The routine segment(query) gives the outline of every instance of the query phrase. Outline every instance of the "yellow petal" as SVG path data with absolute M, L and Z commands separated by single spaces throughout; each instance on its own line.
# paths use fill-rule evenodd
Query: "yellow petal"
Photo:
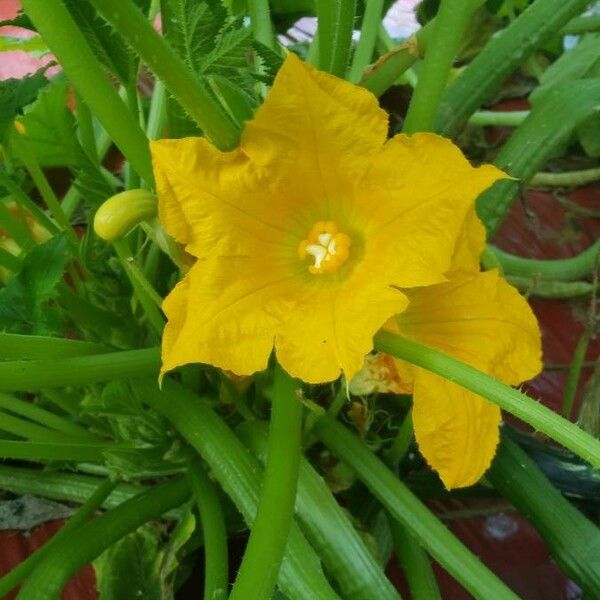
M 480 271 L 480 258 L 486 243 L 486 230 L 473 207 L 468 213 L 458 238 L 452 259 L 451 269 L 448 275 L 451 279 L 451 273 L 462 271 L 469 273 L 476 273 Z
M 317 70 L 290 53 L 276 76 L 273 86 L 253 120 L 247 123 L 241 141 L 241 148 L 257 165 L 277 164 L 279 169 L 285 171 L 289 184 L 285 192 L 290 197 L 316 200 L 323 205 L 343 202 L 368 166 L 369 158 L 380 150 L 386 139 L 388 124 L 387 114 L 379 107 L 376 97 L 364 89 Z
M 373 162 L 358 191 L 368 222 L 365 234 L 369 242 L 367 261 L 378 255 L 388 263 L 395 285 L 406 287 L 429 285 L 446 280 L 444 274 L 450 269 L 452 256 L 466 217 L 473 209 L 477 196 L 505 174 L 491 165 L 473 168 L 457 147 L 448 140 L 433 134 L 416 134 L 410 137 L 399 135 L 390 140 Z
M 317 383 L 334 380 L 343 372 L 348 381 L 362 369 L 365 355 L 373 349 L 373 336 L 392 315 L 404 310 L 407 303 L 406 296 L 399 291 L 381 283 L 382 273 L 371 272 L 363 265 L 358 267 L 350 277 L 343 281 L 328 281 L 322 278 L 314 281 L 304 287 L 291 315 L 278 329 L 276 340 L 276 355 L 282 366 L 292 375 L 310 383 Z
M 283 314 L 289 314 L 293 304 L 294 292 L 290 288 L 290 276 L 282 270 L 271 271 L 263 269 L 258 261 L 245 257 L 231 257 L 198 261 L 164 301 L 163 309 L 168 318 L 162 345 L 162 374 L 180 365 L 196 362 L 211 364 L 239 375 L 249 375 L 266 367 L 272 348 L 277 326 Z
M 496 270 L 472 275 L 456 275 L 450 282 L 408 292 L 410 303 L 406 310 L 395 319 L 400 333 L 461 360 L 507 383 L 515 385 L 536 375 L 541 369 L 541 339 L 537 321 L 525 299 L 516 290 L 500 277 Z
M 260 254 L 268 253 L 272 244 L 279 242 L 285 232 L 284 223 L 292 211 L 281 206 L 274 210 L 264 210 L 268 203 L 268 190 L 277 182 L 277 176 L 269 170 L 255 167 L 239 149 L 228 153 L 220 152 L 203 138 L 186 138 L 175 140 L 163 140 L 150 142 L 159 203 L 159 218 L 168 233 L 181 243 L 186 244 L 188 252 L 199 258 L 219 255 Z
M 482 398 L 449 381 L 421 369 L 416 369 L 412 414 L 416 441 L 421 452 L 431 467 L 438 473 L 447 489 L 469 486 L 477 482 L 491 464 L 499 439 L 500 409 Z

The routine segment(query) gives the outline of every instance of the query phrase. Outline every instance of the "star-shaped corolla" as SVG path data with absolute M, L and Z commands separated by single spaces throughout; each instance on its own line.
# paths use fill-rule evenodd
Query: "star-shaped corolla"
M 290 53 L 283 64 L 266 99 L 253 120 L 247 123 L 237 150 L 222 153 L 203 138 L 153 141 L 151 148 L 159 198 L 159 216 L 166 230 L 198 259 L 190 271 L 165 300 L 164 309 L 168 319 L 162 347 L 162 373 L 189 362 L 208 363 L 244 376 L 265 368 L 273 348 L 281 365 L 292 375 L 312 383 L 331 381 L 343 372 L 348 379 L 361 369 L 365 354 L 372 349 L 372 336 L 392 315 L 402 313 L 408 304 L 406 289 L 444 282 L 465 219 L 479 194 L 505 174 L 490 165 L 474 169 L 451 142 L 433 134 L 399 135 L 387 141 L 387 116 L 370 92 L 312 68 Z
M 516 385 L 536 375 L 541 369 L 541 337 L 537 321 L 525 299 L 499 275 L 497 270 L 479 272 L 479 257 L 484 247 L 485 231 L 473 212 L 467 219 L 458 243 L 447 282 L 406 292 L 410 301 L 406 310 L 387 323 L 388 329 L 452 356 L 510 385 Z M 448 488 L 465 487 L 478 481 L 490 465 L 498 445 L 501 414 L 498 406 L 448 380 L 402 361 L 395 361 L 397 373 L 393 380 L 394 390 L 413 394 L 413 418 L 415 437 L 420 451 Z

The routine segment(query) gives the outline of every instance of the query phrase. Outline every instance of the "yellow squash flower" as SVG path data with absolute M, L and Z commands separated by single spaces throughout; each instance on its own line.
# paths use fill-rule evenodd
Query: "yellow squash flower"
M 455 252 L 453 263 L 446 282 L 428 287 L 406 291 L 410 301 L 406 310 L 387 323 L 387 329 L 450 355 L 510 385 L 516 385 L 536 375 L 541 369 L 541 338 L 537 321 L 525 299 L 499 275 L 497 270 L 479 272 L 479 257 L 485 245 L 485 231 L 473 213 L 467 220 Z M 501 414 L 499 407 L 452 382 L 402 361 L 395 361 L 397 371 L 392 378 L 387 371 L 388 390 L 413 394 L 413 418 L 415 437 L 420 450 L 431 467 L 436 470 L 447 488 L 465 487 L 477 482 L 491 464 L 498 443 Z
M 162 344 L 162 373 L 189 362 L 209 363 L 243 376 L 264 369 L 274 347 L 279 363 L 292 375 L 313 383 L 333 380 L 343 372 L 348 379 L 360 370 L 366 354 L 372 349 L 373 334 L 392 316 L 403 312 L 409 302 L 405 290 L 444 282 L 464 221 L 479 194 L 505 174 L 490 165 L 474 169 L 451 142 L 433 134 L 399 135 L 386 142 L 388 118 L 370 92 L 311 68 L 291 53 L 281 68 L 263 105 L 246 125 L 238 149 L 223 153 L 203 138 L 153 141 L 151 147 L 159 200 L 159 217 L 168 232 L 198 260 L 167 298 L 163 306 L 168 319 Z

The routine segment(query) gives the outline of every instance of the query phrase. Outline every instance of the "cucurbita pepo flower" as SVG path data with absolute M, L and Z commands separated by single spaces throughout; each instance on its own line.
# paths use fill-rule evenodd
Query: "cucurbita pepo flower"
M 334 380 L 342 371 L 348 379 L 361 369 L 365 356 L 372 348 L 372 336 L 389 318 L 404 311 L 408 304 L 407 289 L 445 283 L 457 241 L 477 196 L 505 174 L 490 165 L 474 169 L 451 142 L 433 134 L 399 135 L 386 142 L 388 118 L 371 93 L 310 67 L 291 53 L 281 68 L 266 99 L 253 120 L 247 123 L 237 150 L 222 153 L 203 138 L 153 141 L 151 148 L 159 198 L 159 216 L 166 230 L 198 260 L 167 298 L 163 307 L 169 320 L 163 337 L 162 373 L 189 362 L 209 363 L 241 375 L 263 370 L 274 347 L 279 363 L 292 375 L 313 383 Z
M 385 324 L 387 329 L 450 355 L 510 385 L 516 385 L 536 375 L 541 369 L 541 337 L 537 321 L 525 299 L 494 270 L 483 272 L 479 271 L 479 258 L 485 244 L 485 231 L 473 212 L 466 221 L 456 249 L 447 282 L 408 291 L 409 303 L 408 308 Z M 431 467 L 436 470 L 447 488 L 465 487 L 477 482 L 491 464 L 499 440 L 500 410 L 498 406 L 448 380 L 403 361 L 395 360 L 396 371 L 391 373 L 388 356 L 385 387 L 389 391 L 413 394 L 413 420 L 415 436 L 419 449 Z

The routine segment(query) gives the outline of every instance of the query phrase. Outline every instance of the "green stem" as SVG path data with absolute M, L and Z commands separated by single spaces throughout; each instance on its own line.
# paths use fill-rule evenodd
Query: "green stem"
M 100 484 L 94 492 L 78 510 L 62 527 L 55 535 L 36 551 L 0 579 L 0 597 L 3 598 L 26 578 L 41 561 L 63 543 L 71 533 L 83 525 L 91 518 L 114 489 L 117 484 L 109 479 Z
M 494 403 L 550 437 L 596 467 L 600 467 L 600 442 L 551 410 L 522 393 L 478 370 L 438 351 L 422 345 L 412 340 L 382 331 L 375 336 L 375 348 L 428 370 L 449 380 Z
M 600 13 L 591 15 L 575 17 L 562 28 L 560 32 L 563 35 L 577 35 L 592 32 L 600 31 Z
M 239 132 L 236 127 L 210 95 L 201 85 L 194 74 L 161 36 L 153 29 L 152 25 L 131 0 L 90 0 L 102 16 L 121 33 L 142 59 L 173 95 L 209 138 L 222 150 L 230 150 L 237 146 L 239 139 Z
M 8 190 L 15 201 L 30 212 L 37 222 L 50 232 L 54 234 L 60 231 L 59 227 L 45 213 L 10 177 L 0 170 L 0 184 Z
M 60 0 L 25 0 L 21 3 L 27 14 L 64 69 L 70 81 L 112 138 L 117 146 L 137 171 L 148 183 L 153 184 L 153 175 L 147 139 L 133 115 L 131 115 L 113 87 L 106 77 L 103 70 L 69 12 Z
M 412 443 L 414 433 L 412 415 L 412 409 L 410 409 L 404 419 L 394 440 L 392 445 L 386 453 L 385 457 L 387 462 L 393 469 L 397 469 L 399 464 L 407 453 Z
M 553 280 L 540 280 L 538 276 L 532 277 L 525 277 L 506 275 L 503 277 L 512 285 L 518 288 L 526 297 L 533 296 L 544 298 L 555 298 L 566 299 L 588 295 L 593 292 L 593 284 L 587 281 L 577 281 L 569 282 Z
M 3 459 L 26 460 L 37 462 L 66 461 L 72 462 L 77 461 L 86 461 L 98 463 L 104 463 L 106 459 L 104 452 L 116 449 L 112 444 L 99 443 L 97 444 L 64 442 L 64 435 L 55 437 L 52 441 L 24 441 L 0 440 L 0 455 Z
M 476 112 L 470 117 L 468 121 L 471 125 L 486 126 L 517 127 L 529 116 L 530 111 L 494 111 L 482 110 Z
M 196 458 L 190 461 L 186 474 L 190 488 L 194 495 L 199 511 L 204 542 L 205 565 L 204 578 L 204 593 L 202 597 L 213 600 L 223 600 L 227 597 L 228 581 L 228 559 L 227 534 L 221 505 L 216 488 L 199 460 Z
M 0 225 L 6 230 L 21 249 L 26 251 L 34 246 L 35 246 L 35 241 L 31 232 L 27 226 L 24 218 L 20 219 L 12 213 L 1 198 L 0 200 Z
M 585 331 L 579 339 L 574 352 L 572 362 L 568 374 L 567 382 L 566 382 L 561 413 L 565 419 L 571 419 L 575 397 L 577 390 L 586 353 L 589 345 L 590 337 L 589 332 Z
M 132 74 L 132 79 L 126 87 L 126 94 L 127 104 L 130 112 L 134 117 L 142 129 L 144 128 L 141 122 L 141 118 L 139 101 L 137 87 L 137 70 L 136 68 Z M 126 163 L 126 174 L 125 189 L 129 190 L 140 187 L 140 175 L 136 172 L 131 163 Z M 136 60 L 136 65 L 140 65 L 139 64 Z
M 264 475 L 261 495 L 256 516 L 240 568 L 230 596 L 230 600 L 244 600 L 248 598 L 267 600 L 271 598 L 275 586 L 293 518 L 301 451 L 302 405 L 297 398 L 298 382 L 285 373 L 281 368 L 277 367 L 275 371 L 267 463 Z
M 113 245 L 119 258 L 120 262 L 128 277 L 133 287 L 134 292 L 138 299 L 150 324 L 159 335 L 163 332 L 165 320 L 159 309 L 162 303 L 162 299 L 154 289 L 137 264 L 132 256 L 127 241 L 124 239 L 113 241 Z
M 413 600 L 441 600 L 441 595 L 427 554 L 416 539 L 393 517 L 389 516 L 388 519 L 397 559 L 402 568 Z
M 419 131 L 429 131 L 433 129 L 434 123 L 443 93 L 446 86 L 451 69 L 466 30 L 477 4 L 471 0 L 441 0 L 430 42 L 419 74 L 419 78 L 411 99 L 403 128 L 404 133 L 413 133 Z
M 76 94 L 76 115 L 79 128 L 80 141 L 82 147 L 95 165 L 99 165 L 99 160 L 92 115 L 88 105 L 79 94 Z
M 553 557 L 567 576 L 573 579 L 584 591 L 585 597 L 594 598 L 600 597 L 600 560 L 598 552 L 600 545 L 600 532 L 598 528 L 561 495 L 524 451 L 506 436 L 502 435 L 496 456 L 486 476 L 493 486 L 515 506 L 539 532 L 548 546 Z
M 466 120 L 503 85 L 509 75 L 541 44 L 587 6 L 589 0 L 536 0 L 503 30 L 489 40 L 483 49 L 463 71 L 459 77 L 449 85 L 443 96 L 435 126 L 435 130 L 451 138 L 459 132 Z
M 166 110 L 167 100 L 166 89 L 162 81 L 156 80 L 151 101 L 146 128 L 146 132 L 148 139 L 153 140 L 163 137 L 163 134 L 166 121 Z
M 319 43 L 319 66 L 321 70 L 327 71 L 339 77 L 344 77 L 348 65 L 356 7 L 356 0 L 316 0 L 316 10 L 318 21 Z
M 361 80 L 366 67 L 371 63 L 378 33 L 381 23 L 384 0 L 368 0 L 363 18 L 359 41 L 356 47 L 349 72 L 348 78 L 351 82 L 356 83 Z
M 24 419 L 19 418 L 2 411 L 0 411 L 0 430 L 32 441 L 41 442 L 55 442 L 59 443 L 63 441 L 65 436 L 61 433 L 36 424 Z
M 5 333 L 0 333 L 0 360 L 23 359 L 44 359 L 50 356 L 63 358 L 98 354 L 107 352 L 107 347 L 97 343 L 50 337 Z
M 249 0 L 248 5 L 249 14 L 253 32 L 254 39 L 264 45 L 275 50 L 275 39 L 271 20 L 269 4 L 268 0 Z
M 530 277 L 561 281 L 574 281 L 588 276 L 594 272 L 600 251 L 600 240 L 573 258 L 562 259 L 528 259 L 509 254 L 489 244 L 488 249 L 499 264 L 506 275 L 521 277 Z
M 0 489 L 19 495 L 25 495 L 29 494 L 55 500 L 80 504 L 84 504 L 101 482 L 98 477 L 29 468 L 14 467 L 0 464 Z M 115 507 L 141 492 L 144 488 L 138 485 L 128 484 L 122 484 L 118 485 L 108 498 L 103 502 L 102 507 L 108 509 Z
M 557 173 L 549 172 L 539 172 L 530 180 L 528 185 L 531 187 L 571 187 L 582 186 L 600 180 L 600 167 L 574 171 Z
M 307 459 L 301 458 L 296 504 L 297 516 L 310 543 L 322 559 L 329 575 L 335 579 L 345 600 L 399 600 L 399 595 L 384 575 L 383 568 L 354 527 L 346 510 L 340 506 L 320 474 L 313 467 Z M 268 433 L 264 423 L 254 422 L 241 422 L 236 431 L 237 435 L 251 451 L 264 464 L 267 459 Z
M 159 391 L 155 383 L 147 381 L 137 381 L 134 389 L 142 400 L 168 419 L 193 448 L 201 454 L 221 486 L 234 502 L 246 521 L 251 526 L 255 518 L 259 496 L 261 467 L 259 462 L 253 457 L 227 426 L 208 406 L 205 401 L 168 378 L 163 383 L 163 392 Z M 283 593 L 290 598 L 318 598 L 322 600 L 339 600 L 322 572 L 318 558 L 296 525 L 292 524 L 287 543 L 285 558 L 280 569 L 278 583 Z
M 34 391 L 45 388 L 75 386 L 81 386 L 99 382 L 125 378 L 135 378 L 147 376 L 158 376 L 160 356 L 160 348 L 140 349 L 69 358 L 50 358 L 43 360 L 21 361 L 8 361 L 0 362 L 0 391 Z
M 327 447 L 350 467 L 388 511 L 408 532 L 416 538 L 435 560 L 478 600 L 503 600 L 507 599 L 516 600 L 516 596 L 464 546 L 444 525 L 369 449 L 358 437 L 348 431 L 343 425 L 328 417 L 324 417 L 315 428 L 316 433 Z
M 18 600 L 46 600 L 59 597 L 67 581 L 84 566 L 92 561 L 106 549 L 128 534 L 147 522 L 159 517 L 169 510 L 182 504 L 189 496 L 189 489 L 184 478 L 156 486 L 136 496 L 91 522 L 69 533 L 61 543 L 57 543 L 52 554 L 47 556 L 32 573 L 18 595 Z
M 0 392 L 0 409 L 4 409 L 28 418 L 57 431 L 65 433 L 68 436 L 72 437 L 98 441 L 97 437 L 86 429 L 36 405 L 30 402 L 24 401 Z
M 22 161 L 41 195 L 46 205 L 49 209 L 54 219 L 60 226 L 74 244 L 78 244 L 78 239 L 68 219 L 64 213 L 57 197 L 42 170 L 37 159 L 29 146 L 27 141 L 21 138 L 21 134 L 15 133 L 12 138 L 16 153 Z

